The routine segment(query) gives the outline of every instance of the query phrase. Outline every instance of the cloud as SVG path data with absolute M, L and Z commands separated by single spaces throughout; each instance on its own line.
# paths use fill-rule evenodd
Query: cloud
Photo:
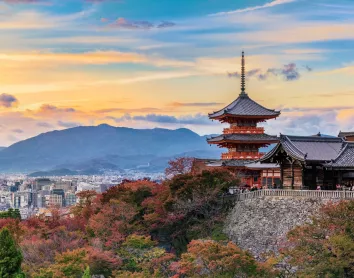
M 125 113 L 142 112 L 148 112 L 146 113 L 152 112 L 156 112 L 161 110 L 158 108 L 148 107 L 144 107 L 142 108 L 109 108 L 96 110 L 93 112 L 100 113 L 105 113 L 118 112 Z
M 79 123 L 74 122 L 58 121 L 57 124 L 60 127 L 69 128 L 81 126 L 81 124 Z
M 285 54 L 295 55 L 302 54 L 317 54 L 324 53 L 328 52 L 328 50 L 322 49 L 311 48 L 308 48 L 304 49 L 286 49 L 282 51 Z
M 211 16 L 215 16 L 228 15 L 234 14 L 248 12 L 263 9 L 285 4 L 291 3 L 297 1 L 295 0 L 274 0 L 270 2 L 263 5 L 261 5 L 240 9 L 235 10 L 226 12 L 222 12 L 214 14 L 211 14 Z
M 166 28 L 173 27 L 177 24 L 176 23 L 168 21 L 164 21 L 162 22 L 155 27 L 160 28 Z
M 311 113 L 307 113 L 303 115 L 290 115 L 284 114 L 275 121 L 271 123 L 265 123 L 264 125 L 266 130 L 268 134 L 278 134 L 280 133 L 290 135 L 302 135 L 307 136 L 316 134 L 320 131 L 322 134 L 333 135 L 337 135 L 340 129 L 343 128 L 348 127 L 347 123 L 338 121 L 338 111 L 327 111 L 326 112 L 318 113 L 315 112 Z
M 0 0 L 0 2 L 3 2 L 9 4 L 32 4 L 45 3 L 49 1 L 37 0 Z
M 18 103 L 18 101 L 16 97 L 12 95 L 3 93 L 5 94 L 3 94 L 0 95 L 0 107 L 3 107 L 8 108 L 16 106 Z
M 0 53 L 0 61 L 3 61 L 14 64 L 19 63 L 20 66 L 27 62 L 31 66 L 41 67 L 39 66 L 53 67 L 63 65 L 104 65 L 125 63 L 142 64 L 150 64 L 159 67 L 190 67 L 194 66 L 194 63 L 186 61 L 167 59 L 154 55 L 150 56 L 132 52 L 108 51 L 89 51 L 91 52 L 71 53 L 31 52 Z
M 36 125 L 39 127 L 49 128 L 53 128 L 53 125 L 50 124 L 46 122 L 38 122 Z
M 124 3 L 124 0 L 83 0 L 90 3 L 100 3 L 109 2 L 113 2 Z
M 304 112 L 308 113 L 327 112 L 335 111 L 348 110 L 354 110 L 354 107 L 352 106 L 333 106 L 329 107 L 287 107 L 280 110 L 283 112 Z
M 13 129 L 11 130 L 13 133 L 17 133 L 20 134 L 24 132 L 22 129 Z
M 202 114 L 189 115 L 179 116 L 180 117 L 175 116 L 159 114 L 155 114 L 139 115 L 133 116 L 129 114 L 126 114 L 121 117 L 107 117 L 107 119 L 113 120 L 118 123 L 124 122 L 135 121 L 139 121 L 155 123 L 164 124 L 169 124 L 176 125 L 174 124 L 195 125 L 213 125 L 216 123 L 211 121 L 206 115 Z
M 317 21 L 304 20 L 285 23 L 282 22 L 266 29 L 253 31 L 241 32 L 235 33 L 234 35 L 228 34 L 226 39 L 231 37 L 236 41 L 241 41 L 245 43 L 289 44 L 312 42 L 321 41 L 343 40 L 347 39 L 350 40 L 354 39 L 354 27 L 352 19 L 343 22 Z M 314 52 L 309 54 L 314 55 Z
M 80 11 L 75 13 L 67 14 L 59 14 L 55 13 L 41 12 L 37 10 L 31 9 L 20 9 L 17 11 L 14 9 L 8 9 L 10 12 L 1 17 L 0 24 L 0 29 L 6 29 L 10 30 L 15 29 L 23 30 L 34 29 L 51 29 L 56 30 L 65 28 L 72 30 L 76 28 L 79 24 L 81 20 L 85 19 L 95 11 L 94 9 L 89 9 Z M 20 4 L 43 5 L 50 5 L 50 1 L 43 1 L 25 2 L 13 1 L 11 2 L 6 2 L 9 4 Z
M 108 23 L 108 27 L 112 27 L 126 29 L 141 29 L 146 30 L 154 28 L 169 28 L 173 27 L 177 24 L 176 23 L 168 21 L 163 21 L 157 24 L 154 23 L 150 21 L 134 21 L 123 18 L 119 18 L 113 22 Z M 102 18 L 100 22 L 108 22 L 110 21 L 106 18 Z
M 59 107 L 54 105 L 48 104 L 43 104 L 37 109 L 28 109 L 23 112 L 24 115 L 29 117 L 41 119 L 41 124 L 37 123 L 36 125 L 42 127 L 47 127 L 46 124 L 46 120 L 49 119 L 61 120 L 64 118 L 69 118 L 78 117 L 86 115 L 86 114 L 81 111 L 78 110 L 70 107 Z
M 76 109 L 72 108 L 62 108 L 52 105 L 48 104 L 44 104 L 39 108 L 38 112 L 45 113 L 51 113 L 55 112 L 55 113 L 59 112 L 60 113 L 64 112 L 65 113 L 69 113 L 76 112 Z
M 173 102 L 169 105 L 171 106 L 178 107 L 207 107 L 214 106 L 223 105 L 223 103 L 213 102 L 203 102 L 185 103 L 177 102 Z
M 279 76 L 283 78 L 283 80 L 287 81 L 291 81 L 298 80 L 301 76 L 300 71 L 296 64 L 294 63 L 290 63 L 285 65 L 284 64 L 283 68 L 271 68 L 267 69 L 264 73 L 261 69 L 254 69 L 247 72 L 246 73 L 246 77 L 251 77 L 255 76 L 256 77 L 260 80 L 265 80 L 272 76 Z M 231 78 L 240 78 L 240 73 L 238 72 L 228 72 L 227 75 Z M 306 71 L 313 71 L 311 70 L 313 69 L 308 66 L 304 66 L 304 69 L 306 69 Z

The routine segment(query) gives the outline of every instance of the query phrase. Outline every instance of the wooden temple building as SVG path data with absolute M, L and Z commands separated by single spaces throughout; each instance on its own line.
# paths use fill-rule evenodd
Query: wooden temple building
M 203 162 L 209 167 L 227 167 L 238 173 L 243 185 L 254 186 L 260 186 L 262 182 L 261 180 L 262 172 L 265 173 L 265 183 L 273 184 L 275 177 L 278 181 L 280 177 L 279 167 L 274 164 L 262 165 L 253 163 L 265 155 L 259 151 L 259 149 L 278 142 L 278 137 L 266 134 L 264 128 L 257 126 L 260 122 L 264 122 L 267 120 L 277 118 L 281 112 L 265 108 L 250 98 L 245 89 L 246 82 L 245 69 L 245 59 L 243 51 L 242 54 L 241 82 L 241 91 L 237 99 L 223 109 L 209 114 L 210 120 L 217 120 L 223 123 L 228 123 L 230 127 L 223 129 L 223 134 L 218 136 L 207 139 L 208 144 L 215 144 L 222 148 L 229 150 L 221 155 L 221 160 Z
M 349 186 L 354 184 L 354 142 L 349 142 L 341 137 L 302 136 L 280 135 L 280 139 L 275 148 L 260 159 L 260 163 L 275 163 L 280 166 L 281 178 L 281 186 L 285 188 L 296 189 L 315 189 L 319 186 L 323 189 L 336 189 L 337 184 Z

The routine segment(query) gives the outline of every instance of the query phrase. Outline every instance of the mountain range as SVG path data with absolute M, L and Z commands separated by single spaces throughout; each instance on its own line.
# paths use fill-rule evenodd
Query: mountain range
M 90 173 L 105 170 L 139 169 L 143 171 L 162 171 L 166 166 L 169 160 L 178 156 L 190 156 L 204 158 L 216 158 L 220 157 L 221 150 L 214 146 L 209 146 L 206 142 L 206 136 L 200 136 L 192 131 L 184 128 L 173 130 L 157 128 L 153 129 L 136 129 L 120 127 L 115 127 L 105 124 L 97 126 L 84 126 L 49 132 L 18 142 L 0 151 L 0 172 L 23 172 L 28 173 L 36 171 L 56 171 L 68 173 Z

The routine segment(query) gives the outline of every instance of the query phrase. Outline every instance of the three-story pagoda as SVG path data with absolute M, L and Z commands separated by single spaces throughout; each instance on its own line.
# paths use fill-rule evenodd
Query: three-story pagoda
M 222 135 L 207 139 L 208 144 L 216 144 L 220 147 L 228 149 L 228 152 L 222 154 L 221 160 L 223 166 L 241 167 L 242 168 L 249 163 L 250 163 L 261 158 L 264 154 L 259 151 L 260 147 L 265 147 L 271 144 L 279 142 L 276 136 L 267 135 L 264 131 L 264 127 L 257 127 L 258 123 L 263 122 L 267 120 L 277 118 L 281 112 L 265 108 L 251 99 L 246 92 L 245 87 L 246 80 L 245 67 L 245 61 L 244 52 L 242 52 L 241 81 L 241 92 L 236 100 L 224 108 L 216 112 L 209 114 L 209 118 L 213 120 L 217 120 L 223 123 L 228 123 L 230 126 L 224 129 Z

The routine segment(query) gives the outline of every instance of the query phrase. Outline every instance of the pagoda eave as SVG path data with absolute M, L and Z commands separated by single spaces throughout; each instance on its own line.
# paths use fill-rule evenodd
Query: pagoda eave
M 239 120 L 250 119 L 252 119 L 260 121 L 260 122 L 276 118 L 278 117 L 280 113 L 276 115 L 263 116 L 265 115 L 240 115 L 224 114 L 220 116 L 210 116 L 209 114 L 209 118 L 212 120 L 217 120 L 221 122 L 235 122 Z
M 236 140 L 221 140 L 219 141 L 207 141 L 209 145 L 210 144 L 216 144 L 220 146 L 224 146 L 228 144 L 245 144 L 249 145 L 250 144 L 266 146 L 271 144 L 275 144 L 279 142 L 278 140 L 274 140 L 254 141 Z

